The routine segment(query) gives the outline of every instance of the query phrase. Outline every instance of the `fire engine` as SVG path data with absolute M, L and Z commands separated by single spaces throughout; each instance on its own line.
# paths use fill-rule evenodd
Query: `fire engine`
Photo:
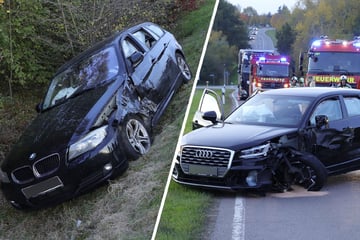
M 238 96 L 239 100 L 244 99 L 251 94 L 257 89 L 265 90 L 269 89 L 278 88 L 286 88 L 290 86 L 290 57 L 276 54 L 274 50 L 262 50 L 244 49 L 239 50 L 239 87 Z
M 360 38 L 358 37 L 351 41 L 345 40 L 330 40 L 326 36 L 314 41 L 307 53 L 308 57 L 308 67 L 305 79 L 305 84 L 309 86 L 335 86 L 339 83 L 340 75 L 347 75 L 347 82 L 354 88 L 360 88 Z M 300 71 L 303 71 L 304 54 L 300 54 Z
M 290 66 L 290 56 L 264 54 L 259 56 L 257 55 L 252 56 L 251 63 L 251 70 L 250 83 L 251 83 L 249 91 L 250 94 L 257 89 L 265 90 L 279 88 L 286 88 L 290 87 L 290 77 L 291 73 Z
M 253 56 L 258 56 L 266 54 L 275 54 L 275 50 L 266 50 L 246 49 L 241 49 L 239 50 L 238 59 L 238 79 L 239 89 L 238 93 L 239 99 L 244 99 L 248 97 L 250 86 L 250 78 L 249 80 L 251 69 L 251 60 Z

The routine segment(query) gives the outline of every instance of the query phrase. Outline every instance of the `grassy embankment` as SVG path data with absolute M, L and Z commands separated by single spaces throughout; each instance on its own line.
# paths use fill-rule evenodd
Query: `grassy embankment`
M 192 84 L 183 86 L 174 97 L 155 131 L 155 137 L 153 146 L 149 154 L 137 160 L 131 162 L 128 171 L 122 176 L 89 193 L 54 207 L 37 211 L 23 212 L 13 209 L 0 192 L 0 239 L 150 239 L 155 222 L 169 170 L 191 90 Z M 16 91 L 13 101 L 0 94 L 0 161 L 4 158 L 10 147 L 16 140 L 29 122 L 35 117 L 34 107 L 37 102 L 41 101 L 41 94 L 35 94 L 31 91 Z M 191 68 L 195 74 L 213 9 L 215 0 L 204 1 L 200 9 L 184 15 L 176 29 L 169 29 L 177 38 L 184 48 L 185 54 Z

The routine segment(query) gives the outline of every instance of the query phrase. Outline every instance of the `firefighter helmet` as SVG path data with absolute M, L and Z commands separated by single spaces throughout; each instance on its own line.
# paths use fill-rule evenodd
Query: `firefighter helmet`
M 343 81 L 347 82 L 347 78 L 346 75 L 341 75 L 340 77 L 340 81 L 341 81 L 345 80 Z

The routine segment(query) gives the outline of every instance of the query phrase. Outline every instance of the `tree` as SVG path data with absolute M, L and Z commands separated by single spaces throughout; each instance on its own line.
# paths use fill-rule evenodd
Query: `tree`
M 295 32 L 288 23 L 286 23 L 282 26 L 281 30 L 276 32 L 277 43 L 276 46 L 279 53 L 289 55 L 291 54 L 291 49 L 292 45 L 295 41 L 296 37 L 296 33 Z
M 248 40 L 247 26 L 245 24 L 240 18 L 240 13 L 236 7 L 229 3 L 224 0 L 220 0 L 219 4 L 213 27 L 213 31 L 221 31 L 227 38 L 228 43 L 231 45 L 237 46 L 237 48 L 244 48 L 249 47 Z
M 0 0 L 0 85 L 3 93 L 5 83 L 9 83 L 9 92 L 11 96 L 13 85 L 22 87 L 45 87 L 58 67 L 82 51 L 116 31 L 140 22 L 151 21 L 169 29 L 175 25 L 176 17 L 184 10 L 196 8 L 203 0 L 165 1 L 156 1 L 156 5 L 153 0 L 132 1 L 118 0 L 38 0 L 34 1 L 24 0 Z
M 200 74 L 200 83 L 205 84 L 208 80 L 211 84 L 220 85 L 224 84 L 224 78 L 223 80 L 224 71 L 233 72 L 230 74 L 236 74 L 232 71 L 236 68 L 236 62 L 237 50 L 235 46 L 230 46 L 225 35 L 220 31 L 212 31 L 208 44 L 206 53 L 204 59 L 203 65 Z

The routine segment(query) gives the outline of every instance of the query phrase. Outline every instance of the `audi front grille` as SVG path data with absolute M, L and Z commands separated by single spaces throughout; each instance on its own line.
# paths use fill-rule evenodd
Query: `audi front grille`
M 193 146 L 186 146 L 182 148 L 181 155 L 180 164 L 183 171 L 187 174 L 201 175 L 205 176 L 222 177 L 225 175 L 230 168 L 232 160 L 234 155 L 234 151 L 226 149 L 218 148 L 205 147 Z

